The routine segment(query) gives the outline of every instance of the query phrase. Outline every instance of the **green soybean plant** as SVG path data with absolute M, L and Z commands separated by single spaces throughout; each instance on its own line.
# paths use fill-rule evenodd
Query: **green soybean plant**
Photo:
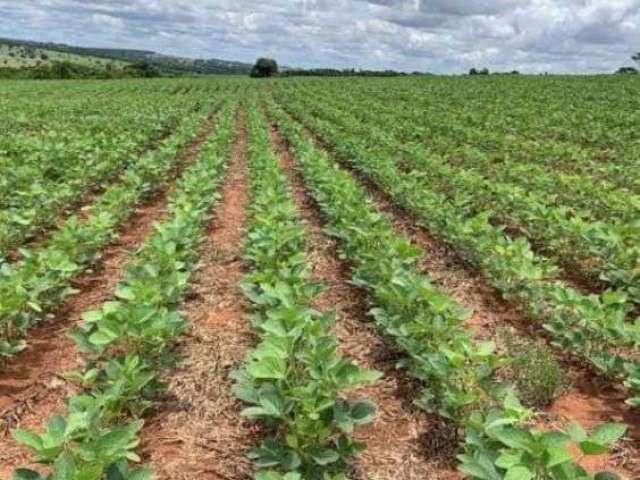
M 484 480 L 520 479 L 525 480 L 586 480 L 591 478 L 584 469 L 575 462 L 576 458 L 569 448 L 572 443 L 583 456 L 600 455 L 608 452 L 614 443 L 624 435 L 627 427 L 620 424 L 603 424 L 589 433 L 576 424 L 570 425 L 566 431 L 531 431 L 521 426 L 532 418 L 532 412 L 524 408 L 511 392 L 505 399 L 501 409 L 492 409 L 486 412 L 473 412 L 468 421 L 463 454 L 459 455 L 460 462 L 460 470 L 473 479 Z M 595 476 L 596 480 L 614 479 L 618 477 L 610 473 L 602 472 Z
M 269 427 L 274 433 L 249 453 L 258 468 L 257 479 L 342 479 L 351 458 L 365 447 L 349 437 L 355 428 L 373 420 L 375 408 L 371 402 L 364 400 L 351 401 L 343 397 L 348 391 L 379 379 L 380 373 L 359 368 L 353 362 L 337 355 L 337 341 L 330 332 L 335 316 L 329 312 L 321 313 L 310 307 L 322 288 L 309 279 L 309 265 L 306 256 L 306 231 L 286 186 L 286 180 L 271 149 L 264 121 L 253 100 L 248 107 L 248 125 L 250 144 L 251 220 L 245 244 L 245 255 L 253 267 L 242 283 L 243 290 L 256 309 L 251 320 L 262 341 L 249 355 L 244 368 L 234 373 L 236 395 L 249 406 L 241 414 Z
M 18 469 L 13 478 L 17 480 L 36 479 L 67 480 L 95 479 L 102 478 L 106 472 L 122 470 L 129 461 L 138 462 L 139 458 L 134 451 L 139 442 L 138 433 L 142 426 L 142 421 L 133 422 L 122 426 L 110 427 L 104 426 L 100 413 L 100 407 L 85 397 L 78 397 L 69 403 L 69 414 L 66 418 L 59 416 L 52 418 L 43 434 L 37 434 L 23 430 L 16 430 L 12 432 L 15 439 L 32 450 L 35 456 L 35 461 L 45 465 L 50 465 L 54 473 L 48 476 L 41 476 L 34 471 L 27 469 Z M 150 471 L 144 470 L 132 470 L 126 478 L 151 479 Z M 106 478 L 119 478 L 112 475 Z
M 50 466 L 51 474 L 43 477 L 29 470 L 20 469 L 15 472 L 17 479 L 40 478 L 54 480 L 120 479 L 143 480 L 154 478 L 151 470 L 130 468 L 130 463 L 141 461 L 136 453 L 142 421 L 136 419 L 149 408 L 158 384 L 158 370 L 164 366 L 165 355 L 184 328 L 185 323 L 178 311 L 191 272 L 195 267 L 199 245 L 211 209 L 218 199 L 217 192 L 222 180 L 232 135 L 235 109 L 233 101 L 221 116 L 216 136 L 204 145 L 198 159 L 183 175 L 169 201 L 168 219 L 157 227 L 126 270 L 125 278 L 114 292 L 115 299 L 105 303 L 102 309 L 85 315 L 85 324 L 71 334 L 88 360 L 83 370 L 71 373 L 67 376 L 84 387 L 86 392 L 68 399 L 67 415 L 54 417 L 43 434 L 19 430 L 12 432 L 16 440 L 32 449 L 37 462 Z M 113 315 L 124 324 L 116 327 L 111 321 Z M 153 288 L 145 288 L 145 279 Z
M 302 173 L 311 192 L 325 214 L 333 234 L 340 240 L 342 255 L 353 263 L 353 282 L 367 289 L 374 308 L 370 311 L 383 332 L 392 338 L 406 355 L 399 364 L 423 383 L 422 394 L 414 401 L 419 407 L 438 414 L 449 421 L 455 429 L 464 432 L 464 454 L 460 456 L 460 469 L 467 474 L 478 475 L 476 461 L 493 474 L 490 480 L 514 480 L 528 468 L 539 478 L 566 478 L 556 475 L 557 470 L 576 472 L 582 471 L 572 457 L 563 456 L 561 463 L 547 462 L 547 455 L 558 455 L 562 447 L 548 449 L 547 444 L 554 438 L 570 438 L 569 432 L 549 434 L 529 427 L 532 412 L 523 408 L 509 387 L 494 382 L 494 371 L 499 362 L 491 342 L 474 342 L 464 326 L 464 311 L 450 298 L 433 287 L 430 282 L 414 270 L 419 254 L 406 238 L 397 235 L 388 219 L 376 211 L 371 201 L 350 174 L 341 169 L 316 147 L 300 126 L 281 110 L 269 103 L 269 110 L 299 160 Z M 599 444 L 598 452 L 606 451 L 626 431 L 622 425 L 604 425 L 587 440 Z M 519 462 L 516 469 L 505 468 L 500 457 L 510 445 L 507 440 L 510 433 L 528 441 L 511 447 Z M 500 427 L 508 433 L 497 438 L 492 427 Z
M 148 152 L 135 161 L 129 168 L 121 174 L 120 182 L 109 187 L 94 202 L 86 219 L 82 220 L 77 216 L 71 216 L 58 231 L 50 237 L 43 247 L 35 251 L 23 250 L 23 259 L 15 264 L 0 263 L 0 356 L 11 356 L 25 347 L 24 334 L 65 298 L 75 292 L 71 281 L 100 256 L 100 250 L 115 238 L 117 229 L 132 213 L 137 204 L 158 187 L 167 176 L 171 167 L 177 160 L 177 155 L 194 137 L 198 127 L 205 115 L 199 112 L 186 117 L 181 128 L 155 151 Z

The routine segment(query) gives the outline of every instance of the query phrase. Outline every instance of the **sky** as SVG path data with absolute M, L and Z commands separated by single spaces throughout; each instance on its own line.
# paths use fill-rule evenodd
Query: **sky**
M 494 71 L 519 70 L 523 72 L 578 73 L 610 72 L 624 65 L 632 65 L 631 54 L 640 51 L 640 0 L 110 0 L 0 0 L 0 37 L 6 37 L 65 43 L 81 46 L 146 49 L 172 55 L 253 62 L 257 56 L 269 56 L 287 66 L 386 69 L 443 73 L 463 73 L 474 67 L 486 67 Z

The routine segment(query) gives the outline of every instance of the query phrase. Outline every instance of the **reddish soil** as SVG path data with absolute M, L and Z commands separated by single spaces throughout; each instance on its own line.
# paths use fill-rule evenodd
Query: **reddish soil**
M 184 338 L 177 352 L 182 358 L 181 365 L 167 375 L 168 392 L 153 418 L 149 419 L 143 431 L 143 457 L 155 470 L 160 480 L 192 480 L 251 479 L 252 466 L 246 455 L 248 449 L 260 442 L 258 432 L 240 417 L 241 404 L 232 396 L 229 374 L 240 365 L 255 341 L 245 317 L 249 312 L 248 305 L 237 285 L 247 268 L 241 256 L 248 201 L 246 162 L 247 141 L 244 114 L 241 110 L 238 119 L 236 140 L 231 153 L 231 161 L 221 201 L 212 220 L 202 248 L 200 267 L 193 278 L 190 296 L 184 306 L 183 311 L 191 326 L 190 334 Z
M 419 268 L 441 291 L 446 293 L 468 310 L 467 325 L 473 328 L 476 337 L 480 339 L 495 339 L 495 331 L 499 326 L 514 325 L 521 329 L 533 328 L 515 307 L 509 305 L 501 298 L 499 292 L 487 284 L 480 273 L 476 271 L 449 246 L 441 242 L 433 235 L 415 222 L 413 218 L 399 207 L 382 191 L 372 182 L 364 178 L 349 166 L 340 163 L 341 167 L 350 172 L 366 190 L 378 210 L 386 214 L 396 232 L 411 239 L 412 243 L 422 248 L 424 255 Z M 305 128 L 307 134 L 320 149 L 330 152 L 331 148 L 312 132 Z
M 426 252 L 420 268 L 437 286 L 469 311 L 467 325 L 473 329 L 476 338 L 495 341 L 502 351 L 500 329 L 510 325 L 517 335 L 540 341 L 540 328 L 525 318 L 515 306 L 510 305 L 502 299 L 499 292 L 488 284 L 481 274 L 468 265 L 451 248 L 439 241 L 425 229 L 417 225 L 411 216 L 398 207 L 376 186 L 355 174 L 371 195 L 377 208 L 388 215 L 397 231 L 411 238 L 413 243 L 420 246 Z M 587 429 L 608 422 L 621 422 L 629 425 L 629 436 L 614 450 L 613 454 L 587 458 L 580 461 L 581 465 L 593 474 L 603 469 L 614 470 L 623 476 L 630 477 L 640 475 L 640 414 L 624 403 L 625 393 L 610 382 L 593 377 L 586 365 L 567 358 L 559 358 L 572 384 L 549 407 L 541 411 L 541 424 L 546 428 L 561 428 L 572 422 L 578 422 Z
M 80 366 L 82 361 L 72 341 L 65 334 L 80 321 L 82 313 L 95 309 L 111 297 L 114 288 L 124 273 L 124 266 L 138 247 L 151 233 L 155 223 L 161 221 L 166 212 L 167 196 L 182 168 L 196 157 L 203 142 L 210 135 L 214 124 L 210 119 L 205 125 L 201 134 L 183 153 L 169 177 L 170 181 L 137 208 L 115 242 L 105 248 L 98 262 L 82 276 L 73 282 L 78 292 L 68 297 L 56 311 L 48 316 L 47 320 L 29 332 L 28 348 L 19 355 L 11 359 L 0 372 L 0 438 L 2 442 L 0 452 L 0 478 L 10 475 L 13 469 L 28 462 L 30 455 L 28 451 L 15 443 L 9 433 L 15 427 L 41 430 L 52 416 L 64 412 L 64 399 L 77 391 L 76 387 L 65 380 L 62 375 L 66 372 Z
M 356 431 L 355 438 L 366 443 L 368 447 L 354 462 L 351 478 L 358 480 L 373 478 L 378 480 L 443 479 L 455 479 L 461 477 L 451 460 L 455 449 L 455 444 L 433 433 L 438 430 L 433 419 L 411 405 L 410 400 L 414 395 L 415 384 L 401 371 L 396 369 L 397 353 L 376 331 L 375 325 L 367 315 L 368 307 L 365 292 L 349 283 L 351 277 L 349 266 L 339 259 L 337 241 L 324 234 L 324 225 L 319 208 L 306 191 L 303 178 L 283 139 L 273 127 L 271 137 L 283 169 L 288 177 L 296 203 L 307 225 L 310 249 L 309 256 L 313 266 L 313 277 L 328 287 L 319 298 L 315 307 L 322 311 L 336 311 L 337 317 L 334 333 L 339 341 L 341 354 L 354 359 L 362 368 L 377 369 L 384 372 L 384 377 L 374 384 L 360 389 L 352 396 L 372 399 L 378 407 L 376 421 Z
M 394 204 L 392 200 L 374 184 L 348 166 L 341 163 L 345 170 L 350 171 L 371 196 L 377 208 L 388 216 L 398 233 L 406 235 L 426 252 L 420 268 L 439 288 L 469 310 L 467 325 L 473 329 L 476 338 L 495 341 L 501 349 L 499 327 L 511 326 L 518 335 L 540 341 L 541 335 L 540 328 L 526 319 L 517 309 L 503 300 L 497 290 L 490 286 L 481 274 L 449 247 L 421 226 L 406 212 Z M 592 458 L 580 459 L 580 464 L 591 473 L 606 469 L 615 471 L 624 477 L 635 478 L 640 475 L 640 414 L 624 403 L 625 393 L 617 386 L 605 380 L 595 378 L 587 366 L 569 358 L 558 358 L 573 384 L 547 408 L 542 411 L 538 422 L 542 428 L 561 428 L 573 421 L 581 424 L 588 428 L 607 422 L 621 422 L 629 425 L 629 434 L 614 449 L 612 454 Z M 331 152 L 331 148 L 306 129 L 307 133 L 321 149 Z
M 563 427 L 573 422 L 577 422 L 585 428 L 590 429 L 604 423 L 615 422 L 626 424 L 628 428 L 628 435 L 616 445 L 611 454 L 584 458 L 580 462 L 584 468 L 591 472 L 596 472 L 606 469 L 615 471 L 623 477 L 632 478 L 640 478 L 640 411 L 625 404 L 626 393 L 605 380 L 594 377 L 586 368 L 572 367 L 572 375 L 573 385 L 566 393 L 558 397 L 542 417 L 541 421 L 547 426 L 556 427 Z

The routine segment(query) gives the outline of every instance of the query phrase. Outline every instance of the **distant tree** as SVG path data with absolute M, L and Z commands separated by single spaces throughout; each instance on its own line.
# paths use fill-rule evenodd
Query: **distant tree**
M 640 64 L 640 52 L 637 53 L 631 56 L 631 59 Z
M 490 71 L 486 68 L 479 70 L 475 68 L 471 68 L 469 72 L 469 75 L 489 75 Z
M 618 74 L 638 74 L 639 72 L 636 68 L 632 67 L 621 67 L 615 72 Z
M 264 78 L 271 77 L 278 74 L 278 65 L 276 61 L 272 59 L 266 58 L 259 58 L 256 62 L 251 71 L 250 76 L 254 78 Z
M 74 74 L 73 73 L 73 64 L 66 62 L 55 62 L 51 68 L 51 74 L 53 78 L 66 79 L 73 78 Z
M 41 60 L 44 60 L 45 61 L 49 59 L 49 56 L 47 54 L 43 53 L 40 56 Z
M 130 67 L 136 74 L 136 75 L 147 78 L 158 77 L 160 76 L 160 70 L 157 66 L 150 62 L 145 61 L 141 61 L 134 64 Z
M 517 70 L 514 70 L 510 72 L 512 75 L 518 75 L 521 73 Z

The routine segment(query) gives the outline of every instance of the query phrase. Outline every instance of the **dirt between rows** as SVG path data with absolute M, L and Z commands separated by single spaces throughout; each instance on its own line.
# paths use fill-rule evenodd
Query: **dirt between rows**
M 379 480 L 455 479 L 461 477 L 452 461 L 455 445 L 442 432 L 441 424 L 434 418 L 428 416 L 411 404 L 411 399 L 415 397 L 417 385 L 401 370 L 395 369 L 400 354 L 382 337 L 377 333 L 375 325 L 367 313 L 370 307 L 364 291 L 350 284 L 351 274 L 349 265 L 340 259 L 337 241 L 324 233 L 325 225 L 320 208 L 307 192 L 302 175 L 294 158 L 276 127 L 272 124 L 270 131 L 272 143 L 278 154 L 280 165 L 288 177 L 293 196 L 307 226 L 314 279 L 322 282 L 327 287 L 314 306 L 322 311 L 336 311 L 337 317 L 334 333 L 338 340 L 341 354 L 354 360 L 360 367 L 381 370 L 385 376 L 374 384 L 358 389 L 353 396 L 371 399 L 378 407 L 376 421 L 355 431 L 354 438 L 367 444 L 366 450 L 355 460 L 350 478 L 361 480 L 372 478 Z
M 73 287 L 79 291 L 70 296 L 39 325 L 30 331 L 27 339 L 29 348 L 10 360 L 0 372 L 0 478 L 9 478 L 14 468 L 27 464 L 30 460 L 30 452 L 16 443 L 10 435 L 10 430 L 18 427 L 41 431 L 52 416 L 65 412 L 64 399 L 77 392 L 77 388 L 63 378 L 63 374 L 82 365 L 82 359 L 66 333 L 81 321 L 81 316 L 84 312 L 99 308 L 102 303 L 111 298 L 115 287 L 122 278 L 125 266 L 137 249 L 152 232 L 154 225 L 165 218 L 168 196 L 174 188 L 178 174 L 199 155 L 202 144 L 210 135 L 215 127 L 212 116 L 206 122 L 197 138 L 186 147 L 171 170 L 166 180 L 153 195 L 138 206 L 126 224 L 122 227 L 116 240 L 105 248 L 97 262 L 81 276 L 73 281 Z
M 231 394 L 232 381 L 228 378 L 232 370 L 240 366 L 249 351 L 256 342 L 247 319 L 249 307 L 237 285 L 246 271 L 246 265 L 242 257 L 242 245 L 249 201 L 247 179 L 247 136 L 244 113 L 241 108 L 236 125 L 237 136 L 232 148 L 230 164 L 220 203 L 211 221 L 203 244 L 199 269 L 193 278 L 190 296 L 184 304 L 183 312 L 190 324 L 189 334 L 183 339 L 178 349 L 182 364 L 164 377 L 169 390 L 158 406 L 156 414 L 146 422 L 142 437 L 143 461 L 148 462 L 155 470 L 160 480 L 197 480 L 251 479 L 252 466 L 246 455 L 249 448 L 258 444 L 261 436 L 259 430 L 241 419 L 240 412 L 243 407 Z
M 437 286 L 469 311 L 466 323 L 478 340 L 491 340 L 496 342 L 500 351 L 505 351 L 500 331 L 509 325 L 517 336 L 544 343 L 539 326 L 526 319 L 517 308 L 502 299 L 499 292 L 490 286 L 483 277 L 446 245 L 439 241 L 425 229 L 417 225 L 409 215 L 393 204 L 391 200 L 372 184 L 361 179 L 371 195 L 378 210 L 385 212 L 392 221 L 397 232 L 406 235 L 426 253 L 419 267 Z M 542 429 L 564 428 L 573 421 L 588 429 L 607 422 L 620 422 L 629 425 L 629 434 L 610 455 L 587 457 L 580 461 L 581 465 L 592 473 L 608 469 L 630 478 L 640 474 L 640 414 L 624 403 L 627 397 L 626 392 L 608 380 L 593 375 L 588 366 L 573 359 L 557 356 L 571 384 L 548 407 L 541 409 L 534 423 Z
M 448 294 L 469 311 L 467 325 L 478 339 L 496 341 L 501 350 L 499 329 L 506 326 L 513 328 L 517 335 L 535 341 L 546 341 L 540 327 L 529 320 L 514 306 L 504 301 L 497 290 L 490 286 L 485 278 L 452 248 L 438 240 L 436 236 L 418 224 L 412 216 L 396 205 L 379 187 L 348 165 L 338 162 L 342 168 L 351 173 L 361 186 L 367 190 L 377 209 L 387 215 L 397 233 L 407 235 L 413 243 L 421 247 L 425 254 L 419 268 L 444 292 Z M 637 478 L 640 474 L 640 414 L 624 403 L 627 395 L 620 386 L 593 374 L 588 365 L 571 358 L 556 355 L 571 383 L 569 387 L 549 406 L 538 413 L 535 423 L 538 428 L 545 429 L 563 428 L 574 421 L 588 428 L 610 422 L 625 423 L 629 428 L 627 436 L 613 449 L 612 453 L 594 457 L 576 458 L 588 472 L 594 473 L 604 469 L 616 472 L 625 478 Z M 331 155 L 331 147 L 305 127 L 305 132 L 314 142 L 317 147 Z

